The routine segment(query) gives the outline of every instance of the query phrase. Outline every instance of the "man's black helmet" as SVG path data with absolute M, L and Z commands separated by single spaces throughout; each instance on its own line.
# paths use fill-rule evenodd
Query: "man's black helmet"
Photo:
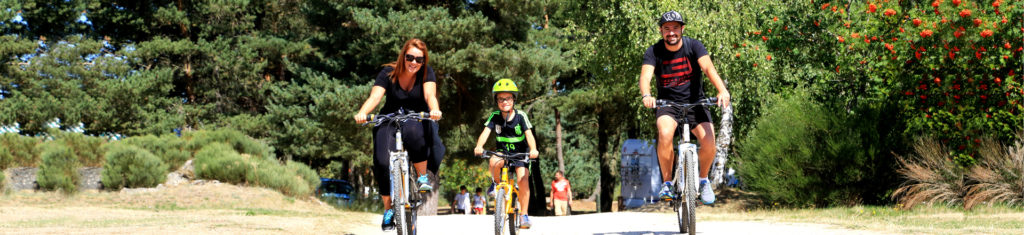
M 686 25 L 686 23 L 683 19 L 679 13 L 673 10 L 670 10 L 670 11 L 663 13 L 659 21 L 659 27 L 668 22 L 678 22 L 682 25 Z

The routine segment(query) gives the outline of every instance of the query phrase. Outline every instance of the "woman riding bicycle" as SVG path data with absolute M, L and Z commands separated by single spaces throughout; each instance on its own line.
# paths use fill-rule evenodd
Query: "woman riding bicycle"
M 414 38 L 405 42 L 396 61 L 386 64 L 377 76 L 369 96 L 354 117 L 356 123 L 365 124 L 367 115 L 376 107 L 386 94 L 387 100 L 380 113 L 409 112 L 429 112 L 431 120 L 440 120 L 442 113 L 439 108 L 436 92 L 436 79 L 433 69 L 427 65 L 429 57 L 427 47 L 423 41 Z M 390 198 L 389 151 L 395 151 L 394 133 L 398 130 L 392 125 L 381 125 L 374 128 L 374 147 L 373 172 L 385 210 L 382 223 L 382 230 L 394 229 L 393 212 Z M 421 191 L 433 189 L 427 173 L 428 151 L 432 145 L 437 134 L 431 122 L 420 122 L 416 120 L 409 120 L 401 124 L 402 140 L 417 173 Z
M 530 158 L 537 158 L 539 154 L 537 150 L 531 124 L 525 112 L 513 108 L 518 89 L 515 83 L 510 79 L 501 79 L 493 85 L 492 93 L 499 110 L 491 113 L 485 123 L 485 127 L 478 139 L 474 152 L 478 156 L 484 153 L 483 146 L 492 131 L 496 133 L 496 141 L 499 152 L 508 153 L 525 153 L 528 149 Z M 518 162 L 514 163 L 516 172 L 519 194 L 519 202 L 522 207 L 522 213 L 520 220 L 521 228 L 528 229 L 531 225 L 527 213 L 529 206 L 529 199 L 530 191 L 528 179 L 529 173 L 524 163 Z M 501 170 L 504 165 L 504 160 L 493 156 L 489 161 L 489 168 L 492 174 L 492 184 L 487 194 L 494 190 L 495 185 L 494 181 L 501 178 Z

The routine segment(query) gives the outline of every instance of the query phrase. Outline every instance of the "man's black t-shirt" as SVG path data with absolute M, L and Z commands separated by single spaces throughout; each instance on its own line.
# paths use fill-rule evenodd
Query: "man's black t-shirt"
M 423 86 L 423 82 L 436 82 L 436 78 L 433 69 L 429 66 L 422 67 L 414 76 L 416 79 L 411 90 L 407 91 L 402 89 L 398 83 L 397 78 L 393 83 L 389 74 L 395 69 L 391 66 L 387 66 L 379 73 L 375 81 L 374 86 L 379 86 L 385 89 L 386 102 L 384 106 L 380 111 L 381 114 L 393 113 L 397 111 L 401 108 L 408 112 L 430 112 L 424 97 Z
M 701 77 L 702 72 L 697 60 L 702 57 L 708 54 L 706 49 L 700 41 L 686 37 L 681 37 L 682 47 L 677 51 L 673 52 L 668 50 L 665 46 L 664 40 L 660 40 L 645 51 L 643 58 L 643 65 L 654 65 L 654 75 L 657 79 L 658 98 L 669 100 L 675 102 L 684 102 L 691 103 L 703 98 L 704 95 Z

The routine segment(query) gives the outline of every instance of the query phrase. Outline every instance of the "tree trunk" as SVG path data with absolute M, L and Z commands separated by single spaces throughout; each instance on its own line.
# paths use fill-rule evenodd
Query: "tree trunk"
M 612 207 L 612 194 L 614 191 L 615 175 L 612 174 L 614 170 L 612 167 L 617 167 L 617 164 L 611 164 L 613 154 L 608 153 L 610 142 L 609 135 L 613 134 L 609 128 L 607 115 L 597 114 L 599 131 L 598 142 L 598 154 L 600 154 L 599 161 L 600 175 L 599 180 L 600 190 L 598 200 L 598 212 L 610 212 Z
M 728 159 L 730 147 L 732 139 L 732 133 L 733 113 L 732 104 L 723 109 L 722 114 L 722 118 L 719 131 L 716 134 L 716 153 L 714 165 L 710 175 L 713 187 L 717 187 L 724 183 L 723 177 L 724 179 L 725 166 Z
M 560 112 L 556 107 L 554 110 L 556 123 L 555 127 L 556 135 L 556 149 L 557 153 L 558 169 L 563 172 L 565 172 L 563 153 L 563 149 L 562 140 L 563 137 L 562 132 L 562 128 L 560 118 Z
M 548 195 L 544 186 L 544 177 L 540 168 L 541 160 L 538 158 L 537 162 L 532 162 L 529 167 L 530 173 L 529 179 L 530 181 L 530 195 L 529 202 L 530 208 L 527 210 L 530 215 L 548 215 L 548 211 L 546 205 L 546 198 Z

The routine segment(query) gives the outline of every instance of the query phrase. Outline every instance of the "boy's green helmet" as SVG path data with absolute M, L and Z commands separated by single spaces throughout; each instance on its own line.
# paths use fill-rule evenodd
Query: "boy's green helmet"
M 497 81 L 494 85 L 492 89 L 492 94 L 496 95 L 497 93 L 502 92 L 508 92 L 514 94 L 512 95 L 516 95 L 519 91 L 514 81 L 510 80 L 512 79 L 504 78 L 506 79 L 501 79 Z

